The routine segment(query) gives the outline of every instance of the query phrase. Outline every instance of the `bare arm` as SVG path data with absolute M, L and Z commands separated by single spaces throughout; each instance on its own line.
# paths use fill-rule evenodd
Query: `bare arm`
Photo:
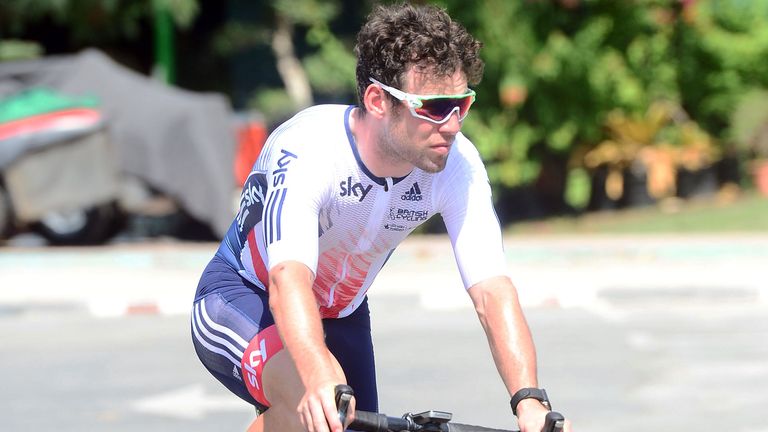
M 326 430 L 326 420 L 332 423 L 334 430 L 341 430 L 341 425 L 338 421 L 334 399 L 334 387 L 338 384 L 346 382 L 343 373 L 325 344 L 321 318 L 312 289 L 314 276 L 311 270 L 301 263 L 293 261 L 288 261 L 277 265 L 270 270 L 269 305 L 284 344 L 294 362 L 299 376 L 306 390 L 305 394 L 300 403 L 299 411 L 305 424 L 315 424 L 315 430 Z
M 487 336 L 491 352 L 498 371 L 511 397 L 519 388 L 538 387 L 535 349 L 531 334 L 520 305 L 516 289 L 508 277 L 501 276 L 488 279 L 474 285 L 468 290 L 478 316 Z M 535 399 L 525 399 L 517 407 L 521 430 L 540 431 L 543 426 L 545 407 Z M 527 422 L 533 422 L 533 426 L 526 427 Z

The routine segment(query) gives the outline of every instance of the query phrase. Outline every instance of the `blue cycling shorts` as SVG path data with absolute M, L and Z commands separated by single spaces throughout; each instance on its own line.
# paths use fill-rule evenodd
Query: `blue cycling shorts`
M 255 398 L 246 385 L 254 372 L 242 358 L 252 349 L 252 341 L 257 341 L 260 333 L 275 324 L 269 308 L 267 293 L 244 279 L 222 259 L 215 255 L 204 271 L 197 288 L 191 321 L 193 343 L 198 357 L 209 372 L 233 393 L 252 405 L 261 413 L 269 407 Z M 338 361 L 344 371 L 348 384 L 354 389 L 357 409 L 378 412 L 378 404 L 373 347 L 371 337 L 370 316 L 367 297 L 356 311 L 345 318 L 323 319 L 326 345 Z

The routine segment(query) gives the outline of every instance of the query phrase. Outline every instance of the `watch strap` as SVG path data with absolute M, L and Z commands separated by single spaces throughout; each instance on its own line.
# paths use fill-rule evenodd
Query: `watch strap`
M 515 393 L 512 397 L 510 401 L 510 405 L 512 409 L 514 415 L 517 416 L 517 406 L 522 400 L 531 398 L 540 401 L 547 409 L 551 410 L 551 405 L 548 398 L 546 391 L 544 389 L 532 388 L 522 388 Z

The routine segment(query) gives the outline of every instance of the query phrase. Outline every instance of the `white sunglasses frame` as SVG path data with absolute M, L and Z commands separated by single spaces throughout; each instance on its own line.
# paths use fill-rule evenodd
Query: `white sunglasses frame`
M 476 99 L 476 94 L 474 90 L 470 89 L 464 94 L 454 95 L 419 95 L 408 93 L 393 87 L 388 86 L 369 76 L 369 80 L 386 91 L 398 100 L 407 102 L 411 115 L 417 118 L 425 120 L 435 124 L 442 124 L 446 122 L 450 119 L 455 111 L 458 115 L 460 122 L 464 120 L 469 113 L 469 109 Z M 415 108 L 419 108 L 423 106 L 422 100 L 436 99 L 440 98 L 459 99 L 464 98 L 470 96 L 472 100 L 463 117 L 462 117 L 458 106 L 454 107 L 443 119 L 439 121 L 416 113 Z

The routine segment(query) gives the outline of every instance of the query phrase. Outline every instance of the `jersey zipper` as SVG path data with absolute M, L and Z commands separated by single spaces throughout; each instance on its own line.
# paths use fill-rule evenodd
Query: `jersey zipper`
M 374 203 L 368 223 L 357 244 L 357 251 L 362 252 L 367 251 L 372 245 L 374 239 L 379 232 L 381 227 L 381 222 L 386 213 L 387 208 L 390 201 L 391 192 L 393 184 L 392 178 L 386 176 L 383 191 L 377 194 Z

